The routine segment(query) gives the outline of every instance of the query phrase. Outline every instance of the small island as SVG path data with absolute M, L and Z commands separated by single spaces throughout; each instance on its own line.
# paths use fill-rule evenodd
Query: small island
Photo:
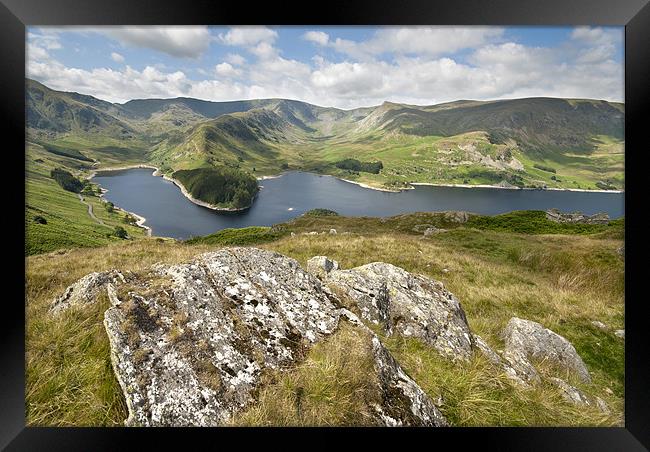
M 246 172 L 237 169 L 225 167 L 210 167 L 175 171 L 172 175 L 174 182 L 179 182 L 184 195 L 201 205 L 218 210 L 242 210 L 250 207 L 259 189 L 256 178 Z

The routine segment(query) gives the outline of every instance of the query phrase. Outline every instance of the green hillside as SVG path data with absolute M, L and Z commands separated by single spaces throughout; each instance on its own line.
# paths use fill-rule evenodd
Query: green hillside
M 586 189 L 624 189 L 624 105 L 600 100 L 536 98 L 490 101 L 461 101 L 429 106 L 415 106 L 386 102 L 379 106 L 349 110 L 316 106 L 295 100 L 273 99 L 215 102 L 187 98 L 134 100 L 123 104 L 113 104 L 84 94 L 55 91 L 33 80 L 27 80 L 27 160 L 32 161 L 40 157 L 50 165 L 57 162 L 61 168 L 84 179 L 97 169 L 143 164 L 154 165 L 170 178 L 182 170 L 203 170 L 193 174 L 213 174 L 203 169 L 214 168 L 220 173 L 258 176 L 275 175 L 288 170 L 300 170 L 328 174 L 380 188 L 403 189 L 411 183 L 512 185 L 520 187 Z M 219 207 L 236 208 L 233 194 L 239 190 L 238 207 L 247 205 L 254 191 L 238 187 L 239 175 L 225 185 L 222 194 L 197 189 L 204 201 L 218 200 Z M 28 187 L 40 180 L 27 166 Z M 213 186 L 206 182 L 194 186 Z

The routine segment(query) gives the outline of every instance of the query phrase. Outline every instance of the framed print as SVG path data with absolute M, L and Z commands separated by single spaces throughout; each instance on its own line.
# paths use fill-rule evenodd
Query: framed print
M 6 210 L 24 212 L 23 228 L 7 221 L 6 239 L 24 259 L 24 267 L 8 266 L 6 282 L 24 296 L 8 297 L 4 339 L 2 445 L 9 450 L 114 448 L 153 435 L 228 435 L 324 434 L 419 435 L 500 445 L 498 449 L 643 450 L 649 444 L 647 378 L 639 286 L 640 231 L 643 111 L 647 109 L 649 7 L 644 1 L 547 3 L 467 1 L 453 6 L 420 2 L 331 5 L 315 16 L 298 4 L 286 14 L 273 6 L 159 3 L 47 2 L 8 0 L 2 8 L 4 117 L 8 132 L 5 168 L 7 193 Z

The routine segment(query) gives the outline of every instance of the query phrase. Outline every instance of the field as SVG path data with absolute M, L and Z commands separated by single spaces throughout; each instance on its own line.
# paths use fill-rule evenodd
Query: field
M 571 381 L 579 387 L 606 400 L 612 412 L 608 416 L 594 409 L 579 409 L 562 399 L 556 388 L 544 385 L 532 390 L 519 389 L 477 355 L 468 364 L 450 364 L 418 341 L 385 337 L 385 342 L 407 372 L 434 400 L 442 397 L 441 411 L 456 425 L 622 425 L 624 393 L 624 341 L 613 334 L 613 330 L 624 327 L 624 264 L 618 250 L 623 244 L 623 221 L 586 230 L 552 230 L 535 212 L 474 224 L 456 225 L 441 216 L 429 214 L 402 215 L 388 220 L 309 215 L 276 227 L 230 230 L 188 243 L 152 238 L 116 242 L 101 248 L 86 248 L 27 257 L 27 421 L 29 425 L 119 425 L 125 417 L 125 405 L 112 373 L 102 321 L 106 304 L 71 310 L 56 320 L 47 315 L 48 303 L 74 281 L 89 272 L 118 268 L 136 271 L 157 262 L 179 262 L 220 246 L 245 243 L 276 251 L 297 259 L 302 265 L 313 255 L 328 255 L 346 268 L 381 260 L 442 281 L 460 300 L 472 329 L 496 349 L 502 349 L 501 331 L 512 315 L 536 321 L 571 340 L 589 368 L 594 382 L 587 386 Z M 344 330 L 312 350 L 306 361 L 287 374 L 278 375 L 260 394 L 260 402 L 233 420 L 233 424 L 322 425 L 363 423 L 362 413 L 354 414 L 366 387 L 361 374 L 364 365 L 346 350 L 364 339 Z M 422 222 L 449 228 L 447 232 L 425 237 L 411 229 Z M 535 225 L 528 233 L 513 232 L 524 223 Z M 336 228 L 337 234 L 308 235 L 303 232 L 321 232 Z M 591 325 L 594 319 L 607 324 L 608 332 Z
M 26 238 L 26 255 L 44 253 L 59 249 L 83 246 L 100 246 L 123 240 L 112 235 L 116 226 L 122 226 L 131 237 L 141 237 L 146 232 L 141 228 L 125 223 L 125 213 L 118 210 L 109 213 L 104 204 L 96 194 L 94 196 L 83 194 L 84 201 L 92 206 L 94 215 L 105 224 L 100 224 L 88 215 L 88 207 L 80 201 L 77 194 L 64 190 L 50 177 L 50 171 L 54 168 L 64 167 L 72 171 L 78 176 L 89 173 L 85 162 L 51 153 L 37 145 L 29 145 L 26 155 L 26 207 L 25 216 Z M 45 225 L 34 220 L 37 216 L 45 219 Z

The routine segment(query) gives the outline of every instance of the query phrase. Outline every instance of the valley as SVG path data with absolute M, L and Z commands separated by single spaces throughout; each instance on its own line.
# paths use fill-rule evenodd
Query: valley
M 124 225 L 128 234 L 135 237 L 144 234 L 143 230 L 106 211 L 97 186 L 90 181 L 90 195 L 85 197 L 104 224 L 94 221 L 76 197 L 57 186 L 49 177 L 50 170 L 61 167 L 83 181 L 103 168 L 120 168 L 144 165 L 159 168 L 162 175 L 171 179 L 197 201 L 218 209 L 232 210 L 249 208 L 258 194 L 252 181 L 294 170 L 330 175 L 368 187 L 392 192 L 412 188 L 412 184 L 515 187 L 578 190 L 624 190 L 623 104 L 592 100 L 536 98 L 495 101 L 461 101 L 429 106 L 415 106 L 385 102 L 379 106 L 345 110 L 321 107 L 293 100 L 269 99 L 228 102 L 211 102 L 188 98 L 134 100 L 118 105 L 85 95 L 55 91 L 35 81 L 27 80 L 27 144 L 26 148 L 27 214 L 28 241 L 42 245 L 28 245 L 29 254 L 70 244 L 97 245 L 112 242 L 111 229 Z M 34 230 L 34 215 L 46 216 L 52 220 Z

